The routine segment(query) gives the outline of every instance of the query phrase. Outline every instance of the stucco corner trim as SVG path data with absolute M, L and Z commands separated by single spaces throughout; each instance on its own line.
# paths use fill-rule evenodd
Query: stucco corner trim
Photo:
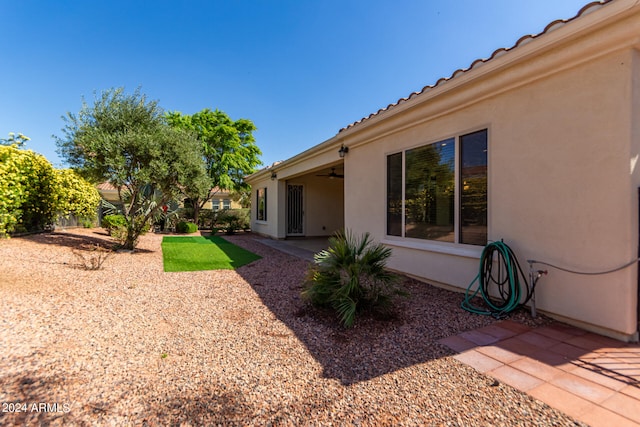
M 403 248 L 418 250 L 426 252 L 432 252 L 461 257 L 471 258 L 479 260 L 482 254 L 483 247 L 467 245 L 453 244 L 447 244 L 439 242 L 404 240 L 397 240 L 390 237 L 381 239 L 381 243 L 389 246 Z

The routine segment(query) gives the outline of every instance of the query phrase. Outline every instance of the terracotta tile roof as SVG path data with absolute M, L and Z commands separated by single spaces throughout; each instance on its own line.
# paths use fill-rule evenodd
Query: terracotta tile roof
M 522 37 L 511 48 L 501 48 L 496 50 L 489 58 L 475 60 L 467 69 L 458 69 L 449 77 L 441 78 L 433 85 L 426 86 L 420 91 L 411 93 L 408 97 L 399 99 L 398 101 L 387 106 L 370 115 L 350 124 L 339 130 L 339 133 L 355 126 L 381 114 L 405 102 L 423 94 L 438 86 L 455 78 L 512 50 L 519 47 L 572 21 L 603 6 L 614 0 L 602 0 L 592 2 L 586 5 L 573 17 L 565 20 L 559 19 L 554 21 L 547 25 L 543 31 L 534 35 L 526 35 Z
M 97 185 L 96 184 L 96 188 L 99 190 L 108 191 L 117 191 L 117 188 L 114 186 L 109 182 L 103 182 Z
M 96 185 L 97 190 L 108 191 L 117 191 L 117 188 L 111 183 L 106 181 Z M 218 187 L 215 187 L 211 190 L 211 194 L 226 195 L 230 194 L 231 193 L 227 190 L 222 189 Z

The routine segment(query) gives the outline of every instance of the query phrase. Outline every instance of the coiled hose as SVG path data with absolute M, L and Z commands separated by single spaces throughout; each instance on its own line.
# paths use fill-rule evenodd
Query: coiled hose
M 502 318 L 522 304 L 526 304 L 534 294 L 535 283 L 529 285 L 514 253 L 503 241 L 486 244 L 481 255 L 479 273 L 469 285 L 465 293 L 465 297 L 461 305 L 463 309 L 472 313 L 484 315 L 491 315 L 497 318 Z M 486 305 L 486 308 L 477 307 L 470 302 L 480 293 Z M 489 288 L 494 285 L 498 290 L 492 297 Z M 474 291 L 470 290 L 477 281 L 479 286 Z M 524 301 L 520 302 L 524 294 Z

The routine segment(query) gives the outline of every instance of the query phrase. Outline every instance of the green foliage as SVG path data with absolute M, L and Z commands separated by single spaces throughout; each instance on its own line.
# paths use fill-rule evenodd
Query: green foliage
M 374 244 L 368 232 L 359 238 L 348 232 L 338 232 L 329 239 L 330 248 L 314 255 L 314 264 L 310 268 L 302 297 L 317 306 L 329 306 L 336 310 L 343 325 L 348 328 L 353 325 L 357 312 L 364 309 L 389 310 L 393 295 L 400 295 L 404 293 L 398 286 L 397 276 L 386 270 L 386 261 L 391 255 L 391 249 L 381 244 Z
M 123 207 L 122 212 L 126 219 L 126 236 L 121 244 L 128 249 L 134 249 L 139 237 L 150 223 L 162 215 L 163 206 L 176 199 L 184 190 L 198 193 L 209 186 L 202 158 L 201 144 L 193 133 L 168 126 L 162 110 L 156 101 L 150 101 L 137 90 L 131 95 L 125 94 L 123 88 L 106 90 L 97 96 L 92 106 L 84 102 L 78 114 L 68 113 L 65 118 L 64 137 L 57 139 L 60 154 L 79 172 L 97 182 L 108 181 L 116 187 Z
M 250 208 L 251 204 L 251 189 L 249 188 L 233 191 L 230 195 L 231 199 L 239 204 L 243 208 Z
M 106 215 L 102 218 L 101 224 L 104 229 L 111 234 L 112 230 L 120 228 L 125 228 L 127 224 L 126 218 L 120 214 L 112 214 Z
M 198 230 L 198 226 L 194 223 L 193 222 L 181 221 L 176 226 L 176 231 L 179 233 L 188 233 L 186 234 L 194 233 Z
M 15 146 L 8 146 L 0 145 L 0 236 L 16 231 L 33 231 L 42 230 L 53 225 L 56 215 L 59 193 L 55 171 L 49 162 L 41 155 L 29 150 L 21 150 Z
M 213 196 L 217 189 L 229 190 L 233 192 L 240 192 L 248 190 L 249 186 L 244 182 L 244 177 L 254 172 L 256 167 L 261 164 L 259 157 L 262 153 L 255 143 L 253 133 L 256 129 L 255 125 L 249 120 L 241 119 L 234 121 L 223 111 L 217 110 L 204 109 L 192 115 L 184 115 L 179 112 L 170 112 L 166 114 L 167 121 L 173 127 L 190 131 L 196 134 L 201 145 L 201 154 L 205 163 L 209 184 L 204 191 L 194 188 L 187 188 L 185 193 L 194 203 L 194 221 L 198 221 L 199 211 Z
M 69 169 L 55 170 L 43 156 L 28 150 L 19 150 L 16 144 L 10 146 L 0 146 L 0 236 L 16 231 L 37 231 L 52 226 L 58 213 L 66 216 L 73 214 L 83 219 L 94 220 L 100 200 L 99 193 L 91 184 Z
M 7 139 L 0 139 L 0 145 L 9 146 L 19 147 L 23 147 L 26 142 L 31 139 L 19 132 L 17 136 L 14 132 L 10 132 Z
M 224 209 L 216 212 L 215 221 L 216 227 L 226 232 L 226 234 L 232 234 L 240 230 L 246 230 L 250 228 L 250 209 Z
M 134 227 L 139 231 L 138 235 L 135 242 L 136 243 L 139 236 L 143 235 L 148 232 L 151 228 L 150 220 L 144 220 L 144 218 L 139 216 L 134 218 L 135 221 L 146 221 L 143 223 L 139 223 L 131 225 L 128 218 L 121 214 L 110 214 L 103 217 L 101 222 L 102 227 L 121 245 L 124 246 L 127 240 L 129 230 Z
M 56 170 L 57 178 L 60 190 L 59 194 L 58 207 L 59 212 L 66 216 L 72 214 L 82 219 L 82 223 L 91 223 L 96 216 L 97 209 L 101 202 L 100 194 L 94 186 L 74 171 L 70 169 L 63 169 L 61 170 Z
M 197 222 L 199 229 L 212 229 L 215 219 L 215 212 L 211 209 L 202 209 L 199 214 L 198 222 Z

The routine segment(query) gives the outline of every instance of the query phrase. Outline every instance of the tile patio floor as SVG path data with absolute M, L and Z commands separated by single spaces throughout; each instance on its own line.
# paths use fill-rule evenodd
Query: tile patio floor
M 640 426 L 640 345 L 625 343 L 559 323 L 543 327 L 531 328 L 509 320 L 504 320 L 493 325 L 440 340 L 440 342 L 458 353 L 454 358 L 495 379 L 511 386 L 591 426 Z

